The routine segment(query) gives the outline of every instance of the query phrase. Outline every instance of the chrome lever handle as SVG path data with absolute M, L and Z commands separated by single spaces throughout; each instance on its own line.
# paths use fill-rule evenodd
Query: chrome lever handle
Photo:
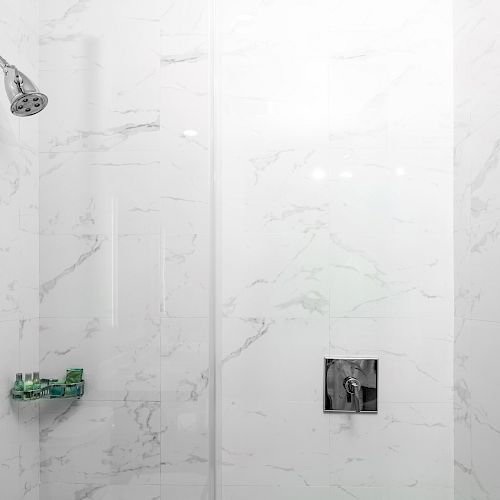
M 347 377 L 344 381 L 344 387 L 347 393 L 353 397 L 354 408 L 356 413 L 360 413 L 360 406 L 358 394 L 361 386 L 359 382 L 356 378 L 352 377 Z

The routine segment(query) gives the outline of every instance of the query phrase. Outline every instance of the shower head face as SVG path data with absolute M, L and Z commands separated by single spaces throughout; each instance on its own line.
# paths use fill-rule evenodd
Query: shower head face
M 12 101 L 11 106 L 11 112 L 15 115 L 20 117 L 24 117 L 33 115 L 43 110 L 46 106 L 48 102 L 47 96 L 39 92 L 31 92 L 29 93 L 24 93 L 20 94 Z
M 11 104 L 11 111 L 15 116 L 24 117 L 33 115 L 43 110 L 48 105 L 48 99 L 46 95 L 40 92 L 34 84 L 26 75 L 19 71 L 13 66 L 9 66 L 3 69 L 5 76 L 4 80 L 6 92 Z

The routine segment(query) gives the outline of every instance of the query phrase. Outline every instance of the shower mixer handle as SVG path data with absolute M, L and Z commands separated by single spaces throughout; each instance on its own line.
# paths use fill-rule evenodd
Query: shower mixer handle
M 360 406 L 359 397 L 358 393 L 359 393 L 361 387 L 360 383 L 357 378 L 351 377 L 347 377 L 344 381 L 344 387 L 346 391 L 348 396 L 348 400 L 351 400 L 352 397 L 354 401 L 354 408 L 356 413 L 360 413 Z
M 359 414 L 376 413 L 378 409 L 377 398 L 378 362 L 377 358 L 324 358 L 324 412 L 355 413 Z

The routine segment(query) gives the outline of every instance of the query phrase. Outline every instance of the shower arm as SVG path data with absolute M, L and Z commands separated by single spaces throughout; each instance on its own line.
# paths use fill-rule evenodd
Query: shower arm
M 3 70 L 7 67 L 10 67 L 10 65 L 1 55 L 0 58 L 0 66 Z
M 11 64 L 5 59 L 1 56 L 0 57 L 0 67 L 6 75 L 7 71 L 7 68 L 13 68 L 16 72 L 16 77 L 19 77 L 16 66 L 15 66 Z
M 0 57 L 0 67 L 3 71 L 6 76 L 7 74 L 7 69 L 10 68 L 14 69 L 15 73 L 15 77 L 19 87 L 21 91 L 23 82 L 18 72 L 17 67 L 11 64 L 5 59 L 1 56 Z

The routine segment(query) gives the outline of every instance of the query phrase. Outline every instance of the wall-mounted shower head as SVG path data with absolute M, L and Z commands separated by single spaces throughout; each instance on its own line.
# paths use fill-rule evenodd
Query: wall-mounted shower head
M 23 117 L 33 115 L 39 112 L 45 108 L 48 102 L 47 96 L 39 91 L 32 81 L 23 73 L 0 57 L 0 65 L 4 72 L 4 82 L 7 95 L 11 104 L 11 111 L 14 115 Z

